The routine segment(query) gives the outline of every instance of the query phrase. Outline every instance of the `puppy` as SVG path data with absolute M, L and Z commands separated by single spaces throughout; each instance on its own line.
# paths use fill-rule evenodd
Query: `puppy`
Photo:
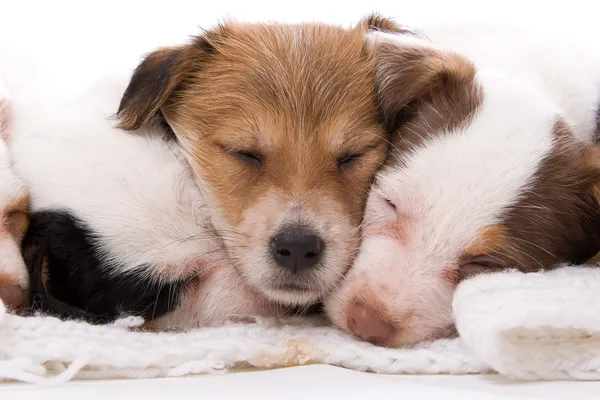
M 289 307 L 305 307 L 319 300 L 339 283 L 352 261 L 359 244 L 358 230 L 369 186 L 387 154 L 387 134 L 379 120 L 374 79 L 375 58 L 364 33 L 385 20 L 371 17 L 350 30 L 321 24 L 280 25 L 225 23 L 178 47 L 161 49 L 149 54 L 136 69 L 120 100 L 117 128 L 107 118 L 120 90 L 103 84 L 70 104 L 57 107 L 44 121 L 21 129 L 13 147 L 16 167 L 31 188 L 33 216 L 24 252 L 32 274 L 32 302 L 37 308 L 66 317 L 73 316 L 104 322 L 123 314 L 143 315 L 159 327 L 188 327 L 217 324 L 232 316 L 269 315 Z
M 527 32 L 491 27 L 440 26 L 424 32 L 432 41 L 386 33 L 372 34 L 373 40 L 379 41 L 378 92 L 388 128 L 396 131 L 394 149 L 388 163 L 377 176 L 366 206 L 363 243 L 358 258 L 342 284 L 325 303 L 326 312 L 337 326 L 379 345 L 402 346 L 445 335 L 453 324 L 451 302 L 458 281 L 478 273 L 515 268 L 522 271 L 545 270 L 560 262 L 583 263 L 600 249 L 600 215 L 598 206 L 600 182 L 600 151 L 592 145 L 597 138 L 600 97 L 600 65 L 592 52 L 555 40 L 550 43 Z
M 9 124 L 11 115 L 9 94 L 2 82 L 0 80 L 0 299 L 9 309 L 16 310 L 25 305 L 26 295 L 29 285 L 27 270 L 20 253 L 20 246 L 28 224 L 29 195 L 23 182 L 14 172 L 7 146 L 9 139 Z

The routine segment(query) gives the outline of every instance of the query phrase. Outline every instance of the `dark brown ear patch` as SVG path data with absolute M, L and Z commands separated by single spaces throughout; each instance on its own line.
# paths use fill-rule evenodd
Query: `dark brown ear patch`
M 407 31 L 403 27 L 395 23 L 392 19 L 384 17 L 377 13 L 373 13 L 362 19 L 367 26 L 367 31 L 377 31 L 393 33 L 404 33 Z
M 119 121 L 118 127 L 125 130 L 135 130 L 145 125 L 165 122 L 161 110 L 178 90 L 184 89 L 184 83 L 194 72 L 199 71 L 207 60 L 215 51 L 214 43 L 221 39 L 226 32 L 222 25 L 197 37 L 190 44 L 174 47 L 163 48 L 148 54 L 134 72 L 121 100 L 117 114 Z
M 428 107 L 443 117 L 444 121 L 439 121 L 447 130 L 468 122 L 468 117 L 482 103 L 481 94 L 475 81 L 476 69 L 469 61 L 457 54 L 441 52 L 426 46 L 408 46 L 380 43 L 378 53 L 379 60 L 376 72 L 376 77 L 382 114 L 387 128 L 391 132 L 395 132 L 401 124 L 407 122 L 417 115 L 424 107 Z
M 397 34 L 416 36 L 417 37 L 428 40 L 423 33 L 409 26 L 399 24 L 390 18 L 384 17 L 377 13 L 372 13 L 366 17 L 361 21 L 368 32 L 375 31 Z
M 127 130 L 134 130 L 153 122 L 156 118 L 160 118 L 160 109 L 184 77 L 184 71 L 181 65 L 184 63 L 185 51 L 184 47 L 167 48 L 156 51 L 148 55 L 136 69 L 122 98 L 117 115 L 119 119 L 119 128 Z

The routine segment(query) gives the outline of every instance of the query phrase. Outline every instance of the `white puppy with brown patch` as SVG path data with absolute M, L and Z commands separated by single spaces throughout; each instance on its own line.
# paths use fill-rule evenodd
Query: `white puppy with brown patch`
M 21 256 L 20 245 L 28 223 L 28 215 L 29 197 L 24 183 L 14 172 L 6 143 L 9 139 L 10 95 L 0 80 L 0 299 L 10 308 L 14 310 L 22 306 L 26 298 L 25 293 L 28 288 L 28 276 L 26 267 Z
M 431 41 L 379 31 L 372 38 L 381 42 L 378 67 L 379 94 L 388 128 L 397 131 L 392 156 L 377 177 L 367 203 L 362 249 L 340 289 L 326 301 L 326 312 L 336 325 L 374 343 L 395 346 L 406 345 L 448 334 L 453 323 L 451 303 L 455 287 L 461 279 L 477 273 L 515 268 L 526 272 L 549 268 L 559 262 L 583 263 L 600 249 L 600 214 L 598 210 L 598 190 L 600 182 L 600 154 L 592 144 L 598 132 L 598 112 L 600 100 L 600 61 L 591 51 L 554 39 L 548 40 L 517 29 L 488 26 L 472 27 L 449 25 L 423 31 Z

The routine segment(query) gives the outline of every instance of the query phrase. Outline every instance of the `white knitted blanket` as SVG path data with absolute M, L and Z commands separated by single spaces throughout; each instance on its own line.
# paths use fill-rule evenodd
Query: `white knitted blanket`
M 390 374 L 433 374 L 498 373 L 519 379 L 564 379 L 593 380 L 600 379 L 600 268 L 566 267 L 550 272 L 527 274 L 508 272 L 482 276 L 463 282 L 458 288 L 453 305 L 460 339 L 435 341 L 409 349 L 389 349 L 372 346 L 334 329 L 307 322 L 303 325 L 286 325 L 270 321 L 260 321 L 255 324 L 200 329 L 185 333 L 157 333 L 137 332 L 131 329 L 142 322 L 133 317 L 108 326 L 94 326 L 74 321 L 64 322 L 48 317 L 21 317 L 8 314 L 0 302 L 0 378 L 43 384 L 61 383 L 73 378 L 143 378 L 220 372 L 245 367 L 270 368 L 313 363 L 326 363 L 353 369 Z

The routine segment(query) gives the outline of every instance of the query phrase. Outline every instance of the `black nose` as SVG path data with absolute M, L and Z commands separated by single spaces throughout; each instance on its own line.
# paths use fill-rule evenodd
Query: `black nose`
M 270 244 L 272 255 L 278 264 L 282 267 L 293 271 L 294 272 L 310 268 L 316 265 L 320 258 L 324 245 L 323 240 L 318 236 L 305 230 L 293 229 L 285 229 L 276 234 L 272 239 Z

